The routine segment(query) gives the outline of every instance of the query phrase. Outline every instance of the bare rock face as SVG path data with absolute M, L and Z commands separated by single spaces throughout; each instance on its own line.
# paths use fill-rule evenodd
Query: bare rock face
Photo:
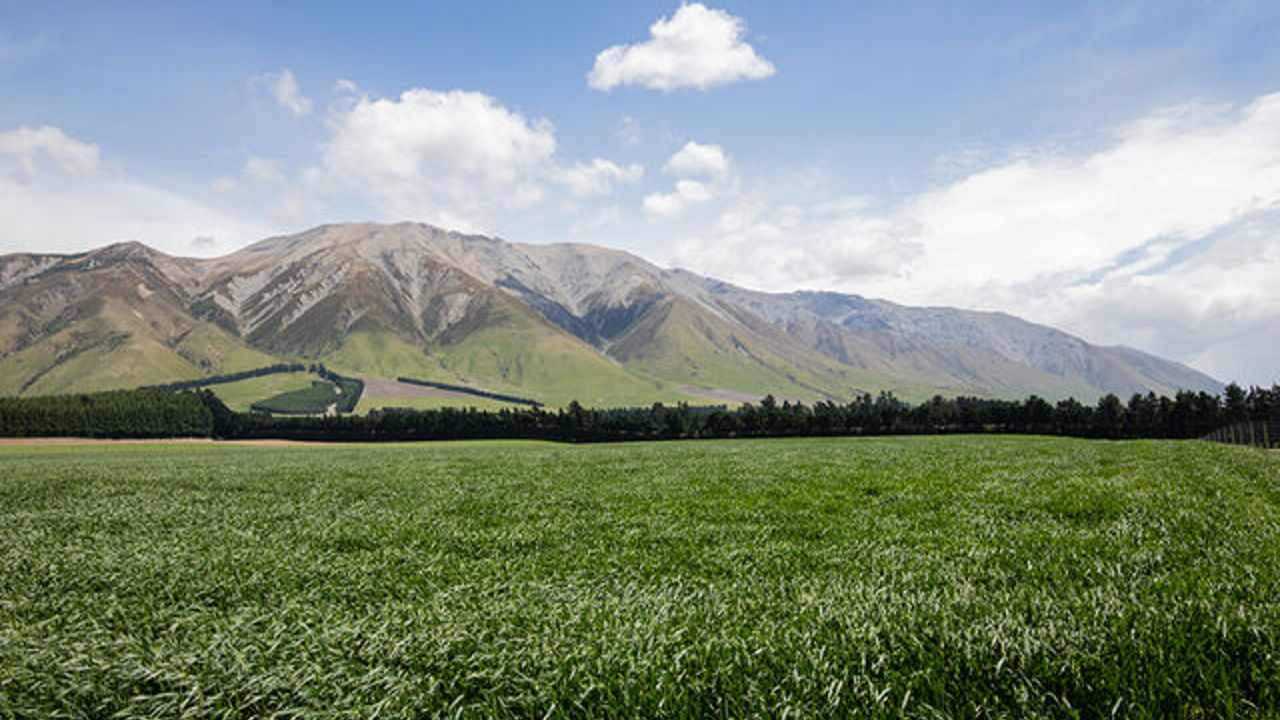
M 194 377 L 282 359 L 329 359 L 356 368 L 439 370 L 452 378 L 536 392 L 538 383 L 556 384 L 556 365 L 597 376 L 578 380 L 607 389 L 611 383 L 628 386 L 628 397 L 645 384 L 841 401 L 866 391 L 893 390 L 905 395 L 944 394 L 1094 398 L 1104 393 L 1218 391 L 1220 383 L 1185 366 L 1126 348 L 1102 348 L 1065 333 L 1003 314 L 913 307 L 838 293 L 763 294 L 679 270 L 665 270 L 629 253 L 583 244 L 524 245 L 412 223 L 327 225 L 294 235 L 266 239 L 225 257 L 203 260 L 171 257 L 133 242 L 73 255 L 20 254 L 0 257 L 0 393 L 24 393 L 127 387 L 139 373 L 112 369 L 113 363 L 142 362 L 150 383 Z M 395 358 L 369 357 L 371 347 L 398 349 Z M 74 364 L 87 354 L 93 358 L 93 372 Z

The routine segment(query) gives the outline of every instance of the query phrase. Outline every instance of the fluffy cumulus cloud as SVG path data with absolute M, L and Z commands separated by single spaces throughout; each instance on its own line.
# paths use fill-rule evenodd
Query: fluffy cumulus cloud
M 1237 106 L 1190 104 L 1157 112 L 1105 136 L 1088 152 L 1027 149 L 930 191 L 889 204 L 859 198 L 834 204 L 741 195 L 728 198 L 715 227 L 679 241 L 675 257 L 681 264 L 757 286 L 786 290 L 798 286 L 837 288 L 904 301 L 999 309 L 1064 327 L 1097 342 L 1127 344 L 1190 361 L 1219 376 L 1271 382 L 1259 374 L 1261 356 L 1273 367 L 1280 366 L 1273 309 L 1280 303 L 1280 93 Z M 1208 345 L 1188 343 L 1188 338 L 1208 338 Z
M 671 157 L 664 167 L 664 172 L 680 176 L 694 176 L 701 175 L 713 177 L 721 177 L 727 174 L 730 168 L 729 160 L 720 145 L 701 144 L 690 141 Z
M 290 69 L 286 68 L 276 72 L 267 72 L 255 77 L 250 80 L 250 86 L 264 90 L 270 94 L 280 106 L 288 110 L 296 116 L 301 117 L 310 113 L 313 105 L 312 100 L 305 96 L 301 90 L 294 75 Z
M 731 191 L 733 187 L 732 168 L 731 161 L 719 145 L 703 144 L 690 141 L 674 154 L 663 167 L 663 172 L 678 176 L 672 191 L 652 193 L 643 199 L 643 208 L 650 219 L 670 220 L 684 215 L 689 209 L 706 203 Z
M 494 211 L 505 208 L 525 208 L 539 201 L 545 193 L 545 181 L 554 173 L 555 137 L 550 122 L 529 120 L 499 104 L 491 97 L 477 92 L 412 89 L 395 98 L 360 98 L 347 109 L 331 116 L 332 136 L 324 147 L 322 163 L 309 171 L 309 181 L 323 189 L 352 192 L 365 196 L 385 217 L 419 219 L 473 231 Z
M 650 217 L 666 219 L 678 217 L 684 214 L 690 207 L 708 202 L 714 197 L 712 190 L 706 183 L 688 179 L 677 180 L 673 191 L 664 193 L 654 193 L 646 196 L 643 201 L 644 210 Z
M 59 128 L 47 126 L 35 128 L 23 126 L 0 134 L 0 217 L 5 218 L 6 227 L 0 252 L 72 252 L 132 239 L 175 254 L 208 254 L 228 250 L 266 235 L 264 229 L 175 193 L 129 178 L 121 169 L 101 159 L 98 146 L 68 136 Z
M 330 137 L 324 145 L 320 162 L 304 171 L 301 184 L 312 199 L 344 194 L 364 199 L 385 219 L 413 219 L 467 231 L 490 230 L 495 219 L 509 213 L 530 210 L 558 187 L 577 199 L 600 198 L 612 194 L 617 185 L 637 182 L 644 173 L 641 165 L 621 165 L 601 158 L 565 165 L 558 160 L 554 127 L 546 120 L 530 119 L 478 91 L 411 89 L 394 98 L 372 98 L 361 94 L 330 110 Z M 302 191 L 290 188 L 291 203 L 306 205 Z
M 645 42 L 610 47 L 598 54 L 588 78 L 590 87 L 604 91 L 623 85 L 637 85 L 666 92 L 682 88 L 705 89 L 742 80 L 766 78 L 774 74 L 776 68 L 743 39 L 747 28 L 742 20 L 722 10 L 709 8 L 700 3 L 684 4 L 669 18 L 660 18 L 650 28 L 650 38 Z

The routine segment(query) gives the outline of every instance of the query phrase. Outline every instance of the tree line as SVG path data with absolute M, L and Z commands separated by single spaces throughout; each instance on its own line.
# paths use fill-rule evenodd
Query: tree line
M 1280 419 L 1280 387 L 1243 389 L 1233 383 L 1222 396 L 1182 391 L 1171 397 L 1135 394 L 1126 403 L 1113 394 L 1102 397 L 1095 406 L 1069 399 L 1053 403 L 1033 395 L 1025 400 L 997 400 L 971 397 L 945 398 L 938 396 L 914 406 L 886 393 L 866 394 L 848 403 L 820 402 L 812 405 L 776 401 L 771 396 L 739 407 L 656 404 L 646 408 L 588 409 L 575 402 L 563 409 L 517 408 L 489 411 L 455 408 L 428 410 L 386 409 L 358 417 L 316 418 L 281 418 L 243 415 L 221 416 L 231 424 L 223 428 L 229 437 L 284 437 L 314 440 L 412 440 L 482 438 L 523 438 L 584 442 L 692 438 L 968 433 L 1045 434 L 1092 438 L 1197 438 L 1207 435 L 1224 424 L 1249 418 Z
M 252 378 L 273 374 L 301 372 L 309 369 L 304 364 L 277 364 L 239 372 L 211 376 L 195 379 L 162 384 L 144 386 L 142 389 L 175 390 L 188 390 L 216 384 L 232 383 Z M 313 372 L 316 366 L 311 366 Z
M 0 396 L 0 436 L 16 437 L 67 436 L 72 437 L 111 438 L 215 437 L 214 413 L 209 399 L 217 400 L 210 391 L 182 392 L 154 389 L 137 389 L 86 394 L 15 398 Z
M 583 442 L 693 438 L 970 433 L 1044 434 L 1094 438 L 1202 438 L 1225 424 L 1247 420 L 1280 421 L 1280 387 L 1244 389 L 1232 383 L 1221 396 L 1183 391 L 1171 397 L 1135 393 L 1127 402 L 1109 394 L 1091 406 L 1069 399 L 1053 403 L 1033 395 L 1025 400 L 935 397 L 920 404 L 909 404 L 888 393 L 864 395 L 848 403 L 779 403 L 771 397 L 737 407 L 656 404 L 641 408 L 593 409 L 574 402 L 559 410 L 523 407 L 487 411 L 459 408 L 425 410 L 387 409 L 361 416 L 287 417 L 230 411 L 210 390 L 175 392 L 147 390 L 36 398 L 0 398 L 0 435 L 80 435 L 94 437 L 200 437 L 362 441 L 515 438 Z

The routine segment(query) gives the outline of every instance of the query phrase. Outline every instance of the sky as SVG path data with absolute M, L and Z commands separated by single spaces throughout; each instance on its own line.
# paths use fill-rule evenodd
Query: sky
M 1100 345 L 1122 344 L 1181 361 L 1224 380 L 1263 385 L 1280 382 L 1280 3 L 1263 0 L 1052 2 L 449 2 L 305 3 L 217 2 L 41 3 L 0 0 L 0 252 L 71 252 L 134 239 L 175 255 L 218 256 L 260 239 L 330 222 L 411 220 L 523 242 L 588 242 L 627 250 L 653 261 L 768 291 L 831 290 L 913 304 L 1002 311 L 1072 332 Z

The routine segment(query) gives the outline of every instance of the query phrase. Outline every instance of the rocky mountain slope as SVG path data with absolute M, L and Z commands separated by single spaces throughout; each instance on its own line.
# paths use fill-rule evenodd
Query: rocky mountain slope
M 628 253 L 580 244 L 527 245 L 406 223 L 332 225 L 260 242 L 225 257 L 206 260 L 174 258 L 134 243 L 68 256 L 25 254 L 0 257 L 0 393 L 29 394 L 132 386 L 246 369 L 285 359 L 319 360 L 346 373 L 370 377 L 412 376 L 515 392 L 551 403 L 628 404 L 771 393 L 781 397 L 839 400 L 887 389 L 909 398 L 948 394 L 1095 398 L 1102 393 L 1219 389 L 1219 382 L 1184 366 L 1126 348 L 1103 348 L 1056 330 L 1004 315 L 943 308 L 914 308 L 837 293 L 762 294 L 679 270 L 665 270 Z

